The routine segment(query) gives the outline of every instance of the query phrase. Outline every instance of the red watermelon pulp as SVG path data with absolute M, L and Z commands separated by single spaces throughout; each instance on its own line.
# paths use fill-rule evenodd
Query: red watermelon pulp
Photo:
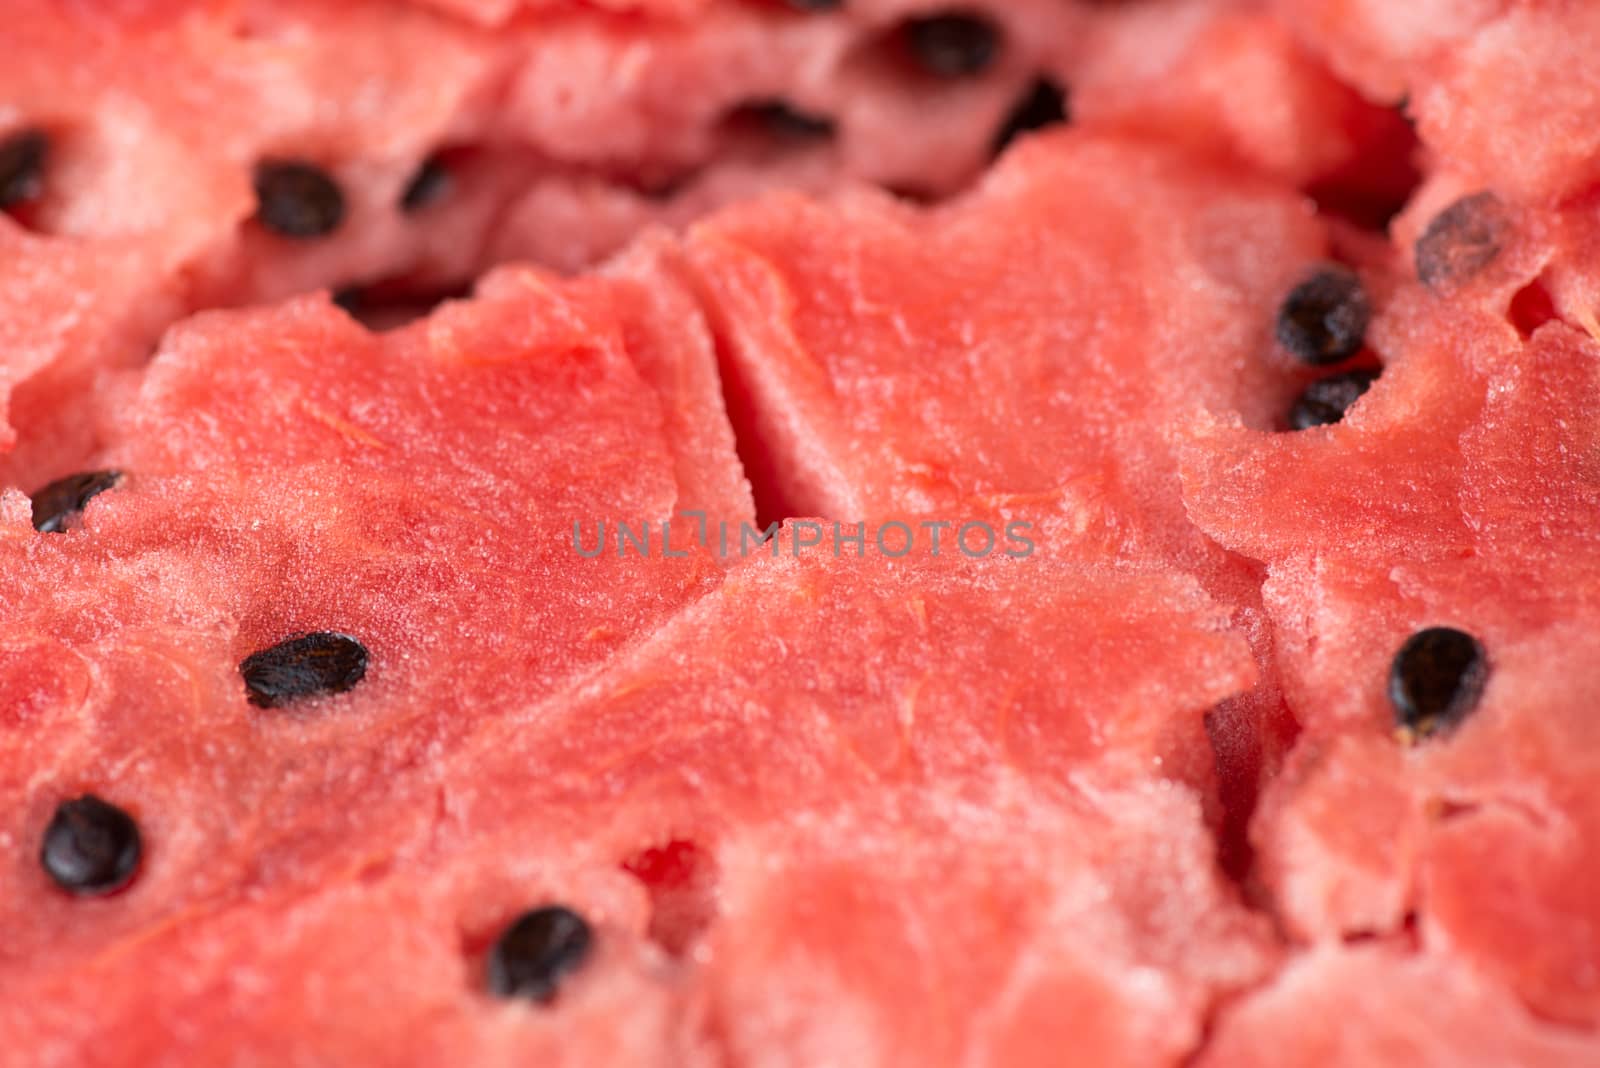
M 1600 1065 L 1600 728 L 1600 239 L 1593 127 L 1600 17 L 1580 3 L 989 0 L 61 0 L 0 24 L 0 1066 L 1122 1066 Z

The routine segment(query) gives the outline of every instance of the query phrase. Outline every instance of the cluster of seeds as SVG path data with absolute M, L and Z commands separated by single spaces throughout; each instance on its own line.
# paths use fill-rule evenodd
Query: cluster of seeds
M 62 890 L 81 897 L 108 896 L 124 889 L 133 881 L 143 859 L 143 838 L 136 820 L 124 809 L 90 793 L 59 803 L 44 833 L 38 858 L 45 873 Z M 579 913 L 557 903 L 526 911 L 506 927 L 489 950 L 486 966 L 486 988 L 496 996 L 548 1003 L 554 999 L 563 978 L 580 967 L 590 955 L 593 939 L 591 927 Z M 338 633 L 320 632 L 295 636 L 248 656 L 239 666 L 249 703 L 265 708 L 276 708 L 313 698 L 340 694 L 353 688 L 365 675 L 369 653 L 359 640 Z

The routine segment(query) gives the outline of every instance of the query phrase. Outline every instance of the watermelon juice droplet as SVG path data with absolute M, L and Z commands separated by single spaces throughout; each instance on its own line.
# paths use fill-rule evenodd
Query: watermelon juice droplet
M 487 984 L 491 993 L 504 998 L 520 997 L 543 1003 L 553 1001 L 563 979 L 582 965 L 590 954 L 594 937 L 589 924 L 573 910 L 559 905 L 549 905 L 525 913 L 508 926 L 491 949 L 487 963 Z
M 1284 349 L 1307 364 L 1322 365 L 1337 363 L 1354 355 L 1362 348 L 1371 315 L 1371 306 L 1359 278 L 1347 268 L 1330 264 L 1321 267 L 1290 291 L 1279 308 L 1276 326 L 1277 339 Z
M 250 703 L 263 708 L 278 707 L 308 698 L 347 692 L 363 679 L 367 670 L 369 655 L 364 645 L 351 636 L 332 632 L 316 632 L 295 636 L 252 654 L 238 665 Z
M 311 164 L 299 161 L 264 161 L 255 168 L 254 181 L 257 204 L 256 218 L 263 227 L 283 236 L 298 239 L 310 239 L 326 236 L 338 228 L 345 216 L 344 196 L 339 186 L 327 172 Z
M 136 823 L 124 810 L 91 794 L 59 804 L 44 834 L 40 854 L 40 862 L 44 870 L 59 887 L 75 894 L 89 896 L 110 894 L 126 886 L 133 878 L 142 857 L 142 839 Z
M 1478 705 L 1488 678 L 1488 662 L 1485 650 L 1472 635 L 1451 627 L 1434 627 L 1416 633 L 1403 644 L 1393 660 L 1389 681 L 1389 694 L 1398 727 L 1411 736 L 1420 739 L 1456 728 Z

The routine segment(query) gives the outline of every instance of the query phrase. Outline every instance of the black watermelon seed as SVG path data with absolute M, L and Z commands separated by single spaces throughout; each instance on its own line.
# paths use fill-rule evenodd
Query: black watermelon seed
M 1338 265 L 1325 265 L 1290 292 L 1279 309 L 1276 326 L 1276 338 L 1286 350 L 1309 365 L 1336 364 L 1361 350 L 1371 315 L 1370 304 L 1360 281 L 1354 272 Z
M 800 11 L 815 12 L 820 11 L 837 10 L 843 7 L 843 0 L 784 0 L 787 6 Z
M 401 198 L 401 209 L 407 213 L 417 212 L 442 198 L 448 191 L 451 184 L 451 174 L 438 156 L 430 156 L 420 166 L 408 184 Z
M 1493 193 L 1481 192 L 1458 199 L 1434 218 L 1414 245 L 1415 267 L 1419 280 L 1432 289 L 1469 280 L 1486 267 L 1498 256 L 1508 223 L 1504 207 Z
M 1288 421 L 1290 429 L 1297 431 L 1340 422 L 1350 407 L 1365 393 L 1379 376 L 1378 371 L 1356 370 L 1328 377 L 1311 383 L 1296 400 L 1290 410 Z
M 333 232 L 342 223 L 345 213 L 344 196 L 338 184 L 327 172 L 311 164 L 295 161 L 267 161 L 256 165 L 254 184 L 258 204 L 256 218 L 266 228 L 284 236 L 300 239 L 321 237 Z
M 12 135 L 0 142 L 0 211 L 33 199 L 42 191 L 44 170 L 49 152 L 49 139 L 39 130 L 26 130 Z
M 357 315 L 363 308 L 366 302 L 366 293 L 360 285 L 348 285 L 332 292 L 330 296 L 331 303 L 353 317 Z
M 1018 101 L 998 132 L 993 147 L 993 152 L 997 155 L 1023 134 L 1067 122 L 1069 118 L 1066 93 L 1058 84 L 1046 77 L 1039 77 Z
M 92 795 L 86 795 L 59 805 L 44 835 L 40 853 L 40 862 L 46 873 L 63 889 L 84 896 L 109 894 L 126 886 L 134 876 L 142 855 L 141 836 L 136 823 L 125 811 Z
M 735 113 L 735 122 L 745 119 L 774 136 L 790 140 L 822 140 L 834 137 L 837 125 L 831 118 L 803 112 L 782 101 L 760 101 L 741 106 Z
M 1422 630 L 1406 640 L 1392 662 L 1388 689 L 1397 725 L 1414 738 L 1423 738 L 1455 727 L 1478 706 L 1488 675 L 1487 655 L 1480 643 L 1471 635 L 1448 626 Z
M 488 955 L 487 981 L 490 992 L 502 998 L 522 997 L 544 1004 L 553 1000 L 564 977 L 581 966 L 590 953 L 593 937 L 589 924 L 578 914 L 563 906 L 551 905 L 524 913 L 501 934 Z
M 239 664 L 251 705 L 266 708 L 278 707 L 301 699 L 347 692 L 363 679 L 368 665 L 368 651 L 359 641 L 346 635 L 329 632 L 314 632 L 293 637 L 250 655 Z
M 120 471 L 103 470 L 70 475 L 54 481 L 31 494 L 32 506 L 32 521 L 36 530 L 45 533 L 58 533 L 65 530 L 69 522 L 81 512 L 92 498 L 116 486 L 123 477 Z
M 923 70 L 936 77 L 953 79 L 975 76 L 989 69 L 998 57 L 1001 45 L 1001 31 L 992 21 L 980 15 L 964 13 L 947 13 L 912 19 L 906 24 L 904 32 L 911 55 Z

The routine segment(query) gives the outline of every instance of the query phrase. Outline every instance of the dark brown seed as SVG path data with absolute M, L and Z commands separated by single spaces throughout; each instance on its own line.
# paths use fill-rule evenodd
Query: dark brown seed
M 756 127 L 772 136 L 793 141 L 827 140 L 836 134 L 836 124 L 831 118 L 803 112 L 782 101 L 757 101 L 737 108 L 731 118 L 735 125 Z
M 368 652 L 361 642 L 349 636 L 331 632 L 314 632 L 293 637 L 250 655 L 239 666 L 250 703 L 263 708 L 279 707 L 303 699 L 347 692 L 363 679 L 368 665 Z
M 0 210 L 4 210 L 37 197 L 42 190 L 44 171 L 49 151 L 49 139 L 42 131 L 26 130 L 11 135 L 0 142 Z
M 564 977 L 582 965 L 590 953 L 593 937 L 589 924 L 572 910 L 560 905 L 552 905 L 526 912 L 503 932 L 490 951 L 487 963 L 487 985 L 491 993 L 504 998 L 520 997 L 543 1003 L 553 1000 Z
M 1489 192 L 1481 192 L 1458 199 L 1434 218 L 1414 245 L 1415 268 L 1419 279 L 1432 290 L 1468 281 L 1494 261 L 1500 252 L 1509 222 L 1504 207 L 1495 195 Z
M 421 165 L 406 187 L 401 200 L 401 209 L 407 213 L 415 213 L 441 199 L 449 191 L 452 175 L 438 156 L 430 156 Z
M 1022 134 L 1069 122 L 1066 93 L 1058 84 L 1046 77 L 1039 77 L 1018 101 L 997 134 L 993 148 L 994 154 L 998 155 Z
M 991 67 L 999 55 L 1002 35 L 1000 29 L 985 16 L 969 13 L 951 12 L 909 20 L 905 27 L 906 40 L 910 53 L 919 66 L 930 75 L 947 79 L 965 78 L 979 75 Z
M 1488 676 L 1488 660 L 1484 649 L 1473 636 L 1453 627 L 1434 627 L 1416 633 L 1404 643 L 1391 664 L 1389 692 L 1397 726 L 1409 736 L 1418 739 L 1456 728 L 1479 704 Z
M 254 177 L 254 186 L 258 202 L 256 218 L 265 228 L 284 236 L 299 239 L 322 238 L 337 229 L 344 219 L 345 203 L 341 188 L 326 171 L 308 163 L 296 161 L 267 161 L 257 165 Z
M 332 292 L 330 298 L 332 303 L 352 317 L 356 317 L 363 309 L 366 303 L 366 293 L 360 285 L 348 285 Z
M 126 886 L 134 876 L 142 855 L 141 835 L 135 822 L 125 811 L 92 795 L 86 795 L 60 804 L 44 834 L 40 854 L 41 866 L 58 886 L 75 894 L 90 896 L 109 894 Z
M 72 519 L 79 515 L 92 498 L 116 486 L 122 479 L 121 471 L 103 470 L 73 474 L 54 481 L 31 494 L 32 506 L 32 521 L 35 529 L 43 533 L 58 533 L 64 531 Z
M 1378 371 L 1358 370 L 1323 378 L 1308 385 L 1292 406 L 1288 418 L 1289 429 L 1297 431 L 1340 422 L 1350 407 L 1367 392 L 1371 385 L 1380 376 Z
M 1336 364 L 1361 350 L 1371 315 L 1371 307 L 1359 278 L 1347 268 L 1330 264 L 1319 268 L 1290 292 L 1279 309 L 1276 326 L 1276 338 L 1286 350 L 1307 364 L 1317 365 Z
M 795 10 L 811 12 L 837 10 L 843 7 L 843 0 L 783 0 L 787 5 Z

